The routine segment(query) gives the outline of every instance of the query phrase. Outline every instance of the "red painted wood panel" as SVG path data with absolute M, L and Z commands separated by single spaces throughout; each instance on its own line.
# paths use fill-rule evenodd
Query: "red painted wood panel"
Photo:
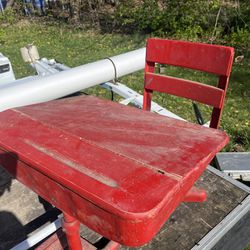
M 215 107 L 220 108 L 222 104 L 224 92 L 223 90 L 212 86 L 202 84 L 202 83 L 192 81 L 173 77 L 167 76 L 151 73 L 145 73 L 145 88 L 149 90 L 153 90 L 174 95 L 177 96 L 187 98 L 205 104 Z
M 213 157 L 227 142 L 228 138 L 224 132 L 199 126 L 154 114 L 89 96 L 85 97 L 81 96 L 11 110 L 0 113 L 0 163 L 19 180 L 53 204 L 104 236 L 122 244 L 133 246 L 143 245 L 153 237 L 182 200 Z
M 198 43 L 194 43 L 190 42 L 169 40 L 164 39 L 150 38 L 147 43 L 146 61 L 151 62 L 155 62 L 163 64 L 166 64 L 199 70 L 214 74 L 221 75 L 229 76 L 230 74 L 234 53 L 234 49 L 230 47 L 224 46 L 220 46 Z

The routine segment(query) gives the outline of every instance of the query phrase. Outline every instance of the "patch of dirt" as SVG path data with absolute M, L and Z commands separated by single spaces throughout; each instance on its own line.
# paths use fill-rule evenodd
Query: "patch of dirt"
M 22 19 L 17 22 L 17 26 L 21 28 L 23 27 L 27 27 L 31 25 L 31 23 L 29 19 Z

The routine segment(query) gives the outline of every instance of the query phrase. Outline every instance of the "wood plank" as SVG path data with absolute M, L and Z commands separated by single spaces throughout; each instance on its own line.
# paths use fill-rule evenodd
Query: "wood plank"
M 146 61 L 150 62 L 154 62 L 193 69 L 215 74 L 229 76 L 230 74 L 232 62 L 233 62 L 234 51 L 233 47 L 211 45 L 207 44 L 187 42 L 183 41 L 178 41 L 154 38 L 150 38 L 147 43 Z
M 218 108 L 221 108 L 223 103 L 224 91 L 220 89 L 213 86 L 207 85 L 201 83 L 183 79 L 167 76 L 151 73 L 145 73 L 145 88 L 149 90 L 153 90 L 173 95 L 190 99 L 205 104 Z

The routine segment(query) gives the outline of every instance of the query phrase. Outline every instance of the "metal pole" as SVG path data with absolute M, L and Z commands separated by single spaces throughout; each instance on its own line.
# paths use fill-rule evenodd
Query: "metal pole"
M 58 229 L 61 227 L 61 218 L 59 218 L 52 223 L 48 225 L 34 234 L 17 245 L 14 247 L 10 249 L 12 250 L 25 250 L 30 248 L 34 246 L 41 241 L 53 233 Z
M 145 60 L 145 48 L 137 50 L 87 64 L 64 71 L 42 77 L 38 77 L 35 79 L 23 79 L 0 87 L 0 112 L 11 108 L 49 101 L 55 99 L 74 93 L 83 89 L 88 88 L 113 79 L 119 77 L 135 72 L 144 68 Z

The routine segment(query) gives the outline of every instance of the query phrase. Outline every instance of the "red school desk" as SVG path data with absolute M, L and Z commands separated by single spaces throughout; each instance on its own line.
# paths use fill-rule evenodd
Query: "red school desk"
M 192 187 L 216 153 L 228 142 L 228 137 L 224 132 L 161 116 L 90 96 L 79 96 L 10 110 L 0 113 L 0 164 L 6 169 L 17 179 L 55 206 L 63 211 L 65 218 L 65 229 L 69 245 L 73 243 L 72 250 L 81 248 L 77 244 L 78 230 L 73 237 L 76 220 L 109 239 L 128 246 L 139 246 L 149 241 L 159 230 L 181 201 L 197 201 L 204 199 L 204 193 L 190 191 Z

